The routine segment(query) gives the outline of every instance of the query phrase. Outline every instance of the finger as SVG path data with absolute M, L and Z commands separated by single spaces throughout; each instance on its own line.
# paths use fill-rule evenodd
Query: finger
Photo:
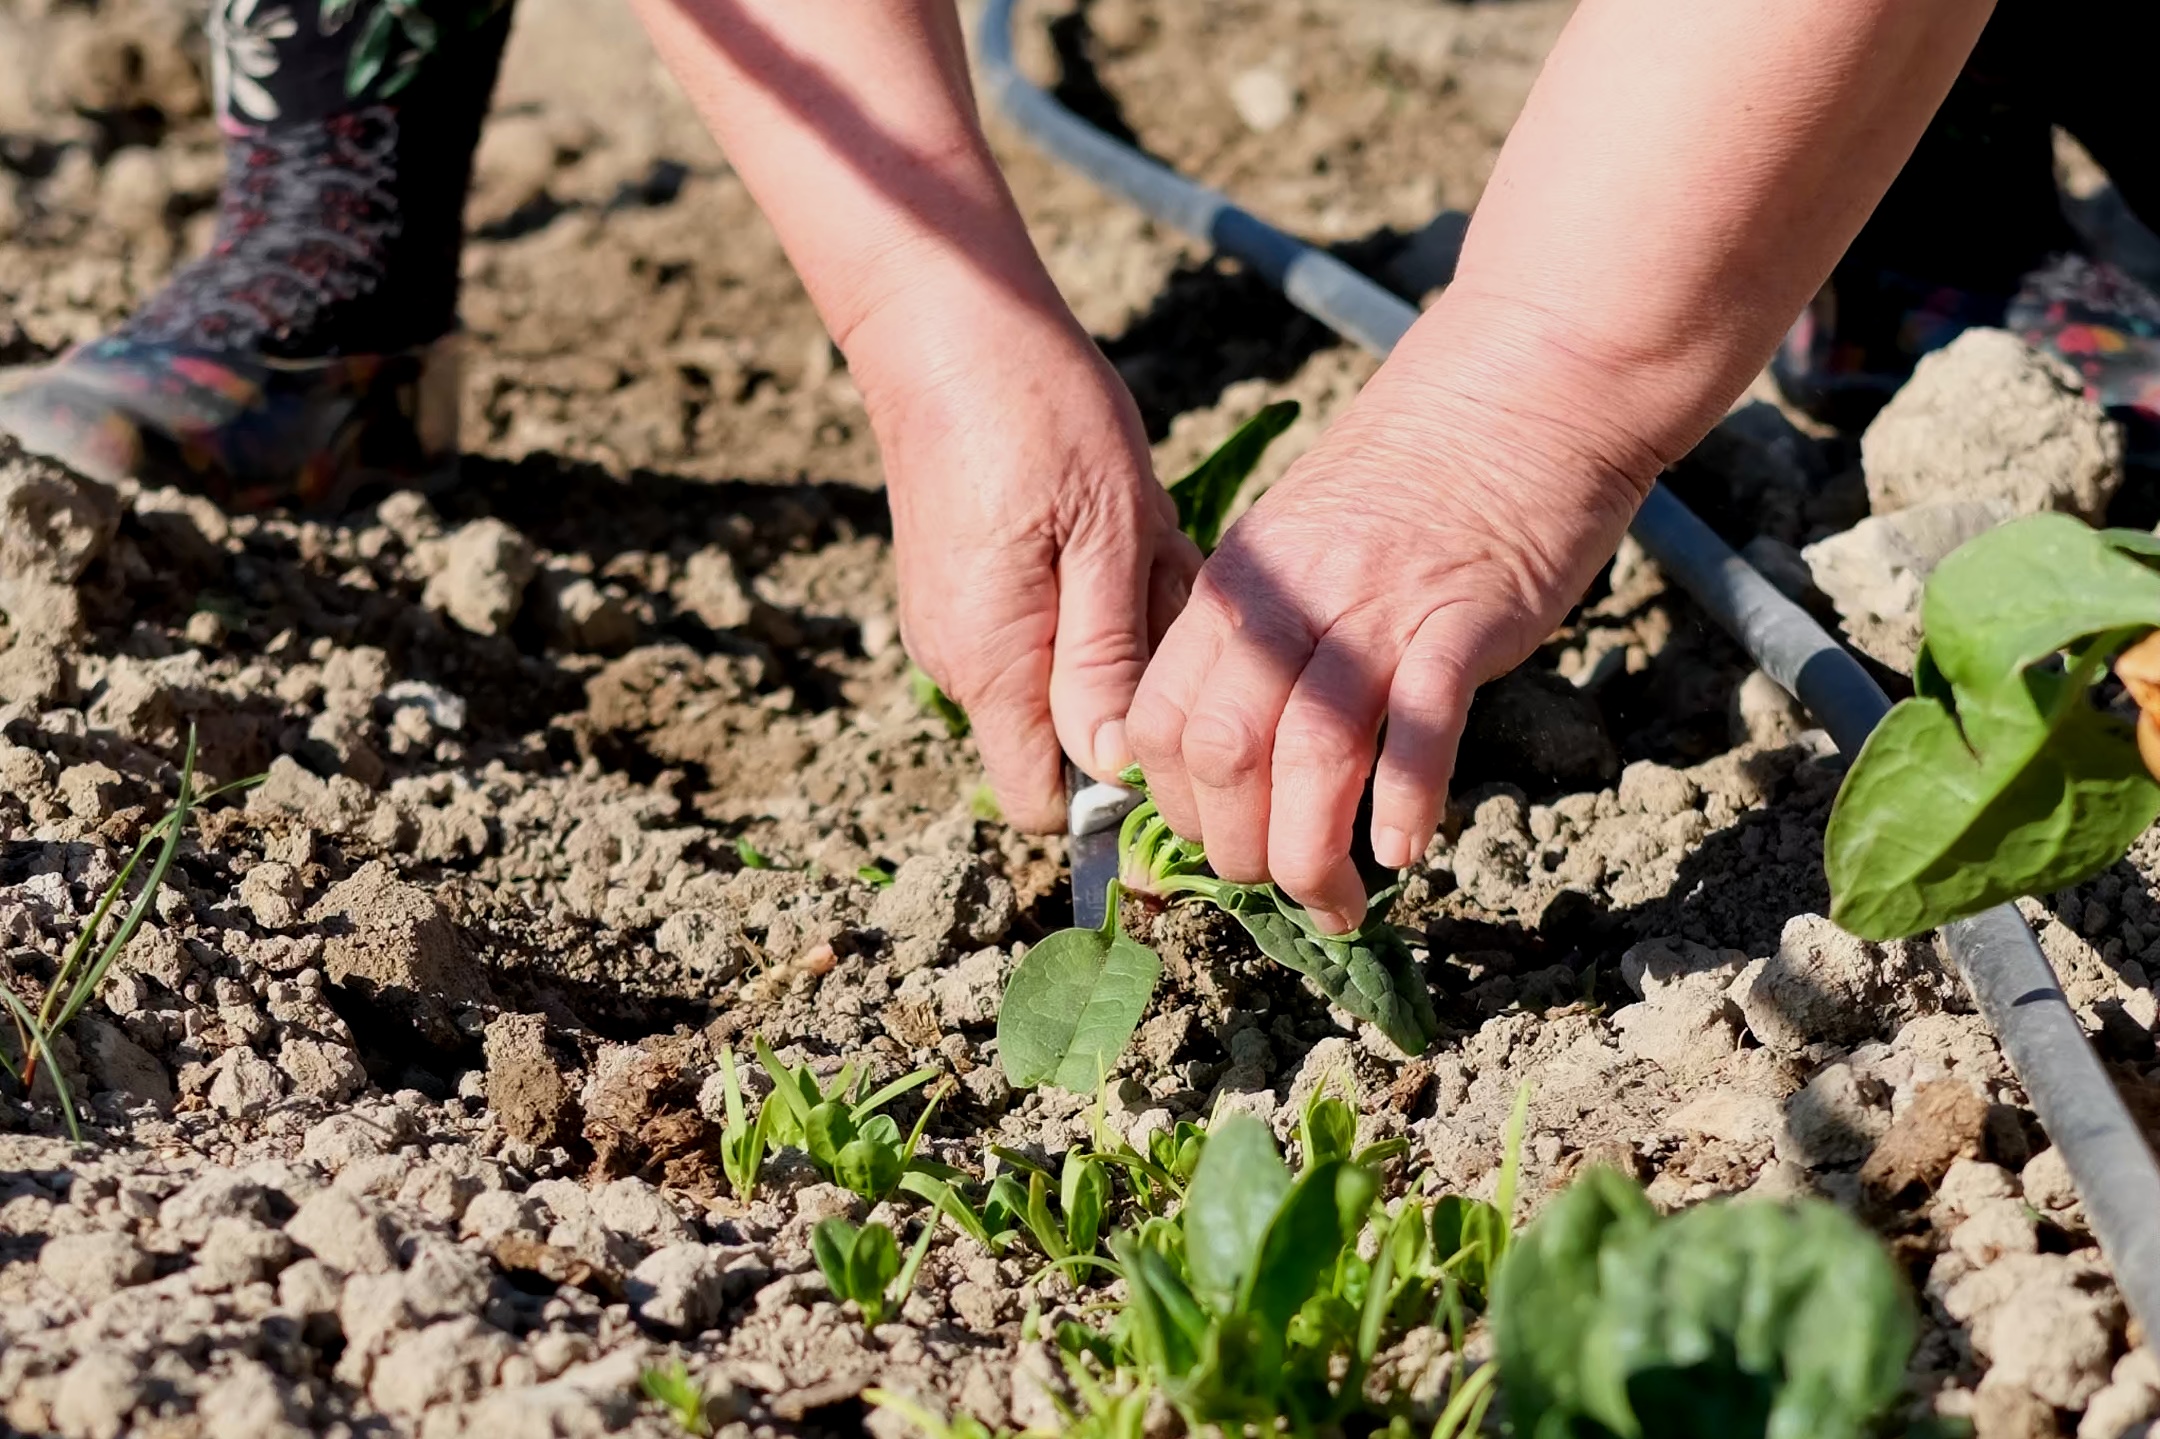
M 1199 699 L 1201 688 L 1224 645 L 1229 627 L 1226 618 L 1209 603 L 1190 604 L 1167 630 L 1142 679 L 1128 715 L 1128 736 L 1146 777 L 1149 794 L 1172 829 L 1189 840 L 1200 837 L 1200 815 L 1186 771 L 1182 747 L 1187 716 Z
M 987 777 L 1007 821 L 1019 830 L 1048 833 L 1064 828 L 1066 803 L 1062 756 L 1048 705 L 1051 665 L 1051 638 L 1044 624 L 1041 636 L 1011 637 L 984 648 L 1013 655 L 1005 667 L 985 677 L 972 677 L 951 692 L 968 714 Z
M 1349 853 L 1364 781 L 1373 766 L 1377 731 L 1389 694 L 1392 655 L 1386 637 L 1337 628 L 1322 638 L 1284 705 L 1273 745 L 1271 810 L 1267 841 L 1268 870 L 1276 883 L 1333 933 L 1349 932 L 1362 921 L 1366 906 L 1365 886 Z
M 1150 583 L 1149 618 L 1151 648 L 1159 645 L 1189 600 L 1201 562 L 1200 551 L 1182 533 L 1170 532 L 1159 546 Z
M 1187 719 L 1181 747 L 1211 867 L 1222 877 L 1241 884 L 1267 879 L 1272 756 L 1279 721 L 1294 686 L 1311 653 L 1312 637 L 1300 628 L 1278 627 L 1241 630 L 1206 676 L 1200 700 Z
M 1397 667 L 1387 698 L 1387 732 L 1375 776 L 1372 838 L 1375 857 L 1383 866 L 1400 869 L 1415 863 L 1429 845 L 1440 820 L 1471 698 L 1485 678 L 1479 657 L 1484 649 L 1458 609 L 1441 609 L 1423 621 Z
M 1076 536 L 1059 557 L 1057 627 L 1049 689 L 1050 712 L 1066 753 L 1098 780 L 1112 780 L 1133 760 L 1125 720 L 1150 652 L 1151 581 L 1155 560 L 1154 547 L 1136 524 L 1120 528 L 1107 521 L 1091 534 Z

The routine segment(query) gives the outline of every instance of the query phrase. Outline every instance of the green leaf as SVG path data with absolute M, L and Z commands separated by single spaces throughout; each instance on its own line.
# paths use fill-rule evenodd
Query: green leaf
M 349 55 L 345 80 L 348 97 L 358 97 L 365 93 L 381 73 L 387 61 L 396 30 L 396 16 L 386 4 L 371 10 L 354 41 Z
M 812 1229 L 811 1240 L 813 1256 L 836 1299 L 844 1301 L 853 1298 L 851 1258 L 858 1239 L 858 1232 L 855 1226 L 845 1218 L 836 1216 L 821 1221 Z
M 1076 1149 L 1068 1152 L 1061 1178 L 1060 1204 L 1065 1216 L 1065 1234 L 1070 1252 L 1084 1255 L 1094 1253 L 1110 1198 L 1109 1172 L 1101 1161 L 1083 1154 Z
M 931 676 L 919 668 L 912 668 L 909 677 L 911 695 L 920 710 L 942 721 L 950 737 L 957 740 L 968 736 L 972 723 L 963 709 L 948 696 Z
M 1357 1120 L 1355 1110 L 1347 1103 L 1316 1088 L 1299 1120 L 1303 1167 L 1309 1170 L 1329 1161 L 1349 1159 L 1355 1146 Z
M 739 861 L 745 869 L 768 870 L 775 867 L 770 859 L 766 856 L 746 837 L 739 837 L 735 842 L 734 848 Z
M 1229 1115 L 1211 1127 L 1193 1176 L 1182 1215 L 1187 1260 L 1195 1288 L 1220 1312 L 1229 1311 L 1260 1256 L 1261 1245 L 1293 1180 L 1265 1124 L 1247 1113 Z
M 869 1137 L 861 1137 L 843 1146 L 836 1155 L 833 1167 L 835 1177 L 842 1186 L 867 1199 L 875 1201 L 891 1192 L 902 1176 L 904 1165 L 896 1143 L 886 1144 Z
M 1377 1027 L 1406 1055 L 1422 1054 L 1439 1027 L 1422 970 L 1385 916 L 1399 889 L 1393 886 L 1373 897 L 1366 920 L 1356 933 L 1340 937 L 1323 932 L 1305 911 L 1270 885 L 1242 886 L 1223 885 L 1219 902 L 1247 931 L 1265 954 L 1306 977 L 1329 1001 Z
M 1370 1172 L 1338 1159 L 1310 1169 L 1296 1180 L 1267 1227 L 1254 1264 L 1240 1296 L 1239 1309 L 1258 1315 L 1269 1330 L 1280 1333 L 1318 1290 L 1321 1278 L 1333 1268 L 1341 1251 L 1361 1230 L 1377 1193 L 1377 1180 Z
M 1300 407 L 1294 400 L 1270 404 L 1240 427 L 1193 470 L 1170 486 L 1181 528 L 1205 554 L 1216 547 L 1229 512 L 1243 486 L 1271 444 L 1296 420 Z
M 1837 924 L 1867 939 L 1913 935 L 2008 900 L 2071 885 L 2112 864 L 2160 813 L 2160 789 L 2139 759 L 2131 725 L 2092 707 L 2088 692 L 2111 654 L 2160 621 L 2160 575 L 2124 553 L 2121 545 L 2064 515 L 2025 519 L 1976 538 L 1948 557 L 1930 578 L 1922 611 L 1927 634 L 1918 696 L 1897 705 L 1864 745 L 1841 789 L 1825 835 L 1825 862 Z M 2072 659 L 2059 673 L 2042 666 L 2066 650 Z
M 803 1128 L 805 1148 L 814 1163 L 829 1174 L 833 1171 L 841 1151 L 857 1139 L 858 1129 L 846 1106 L 836 1101 L 826 1100 L 809 1109 Z
M 1870 1233 L 1826 1203 L 1714 1202 L 1661 1219 L 1629 1180 L 1595 1169 L 1553 1203 L 1524 1234 L 1498 1277 L 1493 1312 L 1497 1352 L 1516 1432 L 1531 1435 L 1605 1434 L 1703 1439 L 1741 1434 L 1783 1439 L 1859 1439 L 1897 1399 L 1917 1330 L 1897 1269 Z
M 1103 930 L 1062 930 L 1037 944 L 1021 959 L 1005 991 L 998 1020 L 999 1062 L 1009 1082 L 1022 1089 L 1047 1084 L 1076 1093 L 1092 1093 L 1113 1069 L 1136 1029 L 1160 977 L 1161 961 L 1154 952 L 1117 931 L 1117 906 L 1113 901 Z

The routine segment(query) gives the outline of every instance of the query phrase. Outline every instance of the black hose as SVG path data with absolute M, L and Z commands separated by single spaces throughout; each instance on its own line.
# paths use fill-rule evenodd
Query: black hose
M 2013 906 L 2005 905 L 1944 928 L 1944 939 L 1980 1012 L 1986 1018 L 2074 1181 L 2093 1231 L 2127 1300 L 2149 1333 L 2160 1333 L 2160 1166 L 2091 1047 L 2035 938 Z M 1080 119 L 1018 73 L 1011 51 L 1011 0 L 987 0 L 977 40 L 989 94 L 1035 145 L 1156 219 L 1213 244 L 1277 285 L 1293 305 L 1376 354 L 1385 355 L 1417 319 L 1417 308 L 1336 259 L 1259 220 L 1218 192 L 1181 177 Z M 1779 592 L 1661 484 L 1641 508 L 1630 531 L 1657 563 L 1745 648 L 1754 662 L 1816 715 L 1841 751 L 1852 755 L 1889 708 L 1889 700 L 1857 661 L 1803 609 Z

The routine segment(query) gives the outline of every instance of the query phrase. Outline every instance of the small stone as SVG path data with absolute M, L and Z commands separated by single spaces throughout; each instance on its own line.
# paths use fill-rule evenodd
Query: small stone
M 1938 1225 L 1974 1214 L 1983 1205 L 1992 1201 L 2018 1199 L 2020 1192 L 2018 1181 L 2000 1166 L 1976 1159 L 1962 1158 L 1953 1162 L 1945 1173 L 1935 1193 L 1931 1215 Z
M 1866 429 L 1861 449 L 1871 507 L 1878 515 L 1942 499 L 2002 499 L 2021 515 L 2060 509 L 2097 525 L 2124 475 L 2121 431 L 2084 392 L 2084 383 L 2072 367 L 2025 344 L 2007 331 L 1976 327 L 1919 361 L 1912 376 Z
M 739 927 L 715 910 L 693 908 L 675 911 L 662 923 L 655 935 L 654 947 L 662 953 L 679 958 L 699 983 L 713 988 L 728 984 L 740 975 L 755 953 Z
M 11 437 L 0 435 L 0 594 L 20 587 L 71 586 L 108 547 L 119 529 L 121 509 L 117 494 L 109 487 L 81 477 L 59 463 L 26 453 Z
M 520 1141 L 538 1145 L 554 1144 L 576 1131 L 580 1121 L 577 1102 L 563 1075 L 561 1065 L 547 1048 L 545 1019 L 535 1014 L 503 1014 L 488 1022 L 483 1038 L 488 1102 L 507 1134 Z
M 1957 1160 L 1977 1158 L 1983 1152 L 1988 1113 L 1988 1102 L 1966 1082 L 1940 1079 L 1918 1086 L 1910 1104 L 1898 1115 L 1859 1171 L 1863 1189 L 1883 1203 L 1899 1203 L 1934 1190 Z
M 279 1067 L 290 1082 L 292 1092 L 300 1096 L 333 1103 L 349 1098 L 365 1086 L 368 1076 L 356 1053 L 348 1046 L 293 1035 L 284 1041 L 278 1057 Z
M 288 928 L 300 922 L 302 892 L 298 874 L 293 866 L 272 861 L 253 866 L 243 877 L 239 889 L 239 897 L 260 926 L 273 930 Z
M 639 624 L 618 597 L 602 589 L 587 576 L 550 570 L 543 574 L 538 590 L 542 623 L 552 643 L 563 649 L 583 653 L 618 654 L 636 644 Z
M 1894 1006 L 1915 989 L 1911 981 L 1933 966 L 1922 944 L 1908 940 L 1879 945 L 1856 938 L 1819 915 L 1803 914 L 1786 922 L 1776 954 L 1750 964 L 1730 990 L 1758 1041 L 1781 1053 L 1794 1054 L 1817 1042 L 1857 1043 L 1877 1036 L 1898 1015 Z
M 2016 517 L 2017 512 L 2006 499 L 1936 500 L 1863 519 L 1859 524 L 1807 547 L 1803 553 L 1814 582 L 1835 607 L 1852 642 L 1870 656 L 1902 672 L 1910 672 L 1921 637 L 1920 604 L 1926 580 L 1940 562 L 1963 543 Z
M 1003 949 L 986 948 L 965 956 L 938 977 L 935 988 L 940 1023 L 948 1029 L 983 1028 L 996 1022 L 1006 982 L 1016 961 Z
M 288 1237 L 324 1262 L 348 1274 L 386 1274 L 398 1269 L 396 1234 L 387 1215 L 373 1202 L 336 1188 L 320 1191 L 302 1203 L 284 1229 Z
M 266 1365 L 253 1359 L 238 1359 L 224 1376 L 214 1381 L 196 1400 L 196 1413 L 204 1434 L 224 1439 L 299 1439 L 308 1434 L 306 1407 L 292 1388 Z
M 695 1239 L 695 1229 L 680 1216 L 656 1187 L 634 1176 L 616 1179 L 591 1194 L 591 1215 L 608 1228 L 650 1247 L 684 1244 Z
M 726 1299 L 725 1263 L 721 1251 L 712 1246 L 685 1242 L 656 1249 L 632 1270 L 624 1287 L 635 1314 L 644 1323 L 681 1334 L 699 1333 L 718 1320 Z
M 237 1118 L 261 1114 L 277 1103 L 284 1093 L 284 1080 L 278 1069 L 248 1047 L 241 1046 L 225 1051 L 211 1066 L 214 1077 L 209 1087 L 208 1100 L 212 1107 L 227 1116 Z
M 357 1159 L 387 1154 L 395 1146 L 396 1136 L 391 1130 L 371 1119 L 349 1112 L 333 1115 L 310 1128 L 303 1137 L 302 1156 L 334 1173 Z
M 124 1234 L 106 1232 L 55 1235 L 45 1240 L 37 1255 L 38 1274 L 85 1302 L 99 1300 L 122 1288 L 148 1281 L 154 1274 L 154 1260 Z
M 471 1400 L 494 1383 L 502 1365 L 516 1348 L 508 1336 L 472 1316 L 440 1322 L 399 1339 L 376 1362 L 368 1386 L 368 1397 L 387 1414 L 416 1418 L 435 1408 Z
M 1683 990 L 1658 1003 L 1644 1002 L 1625 1006 L 1612 1014 L 1611 1022 L 1620 1035 L 1620 1049 L 1631 1057 L 1647 1060 L 1676 1076 L 1688 1077 L 1703 1073 L 1740 1049 L 1741 1029 L 1739 1013 L 1720 991 Z
M 86 1071 L 100 1090 L 125 1095 L 131 1102 L 150 1105 L 161 1116 L 170 1115 L 176 1100 L 173 1084 L 163 1065 L 117 1026 L 87 1014 L 77 1020 L 73 1034 Z
M 1257 67 L 1241 72 L 1232 79 L 1229 89 L 1229 98 L 1240 119 L 1255 133 L 1269 133 L 1279 128 L 1294 115 L 1299 99 L 1291 83 L 1273 68 Z
M 272 1278 L 293 1260 L 293 1243 L 286 1234 L 261 1223 L 241 1218 L 225 1218 L 213 1221 L 207 1238 L 194 1256 L 196 1287 L 206 1292 L 226 1291 Z
M 442 613 L 471 633 L 497 636 L 507 632 L 521 605 L 526 588 L 538 568 L 534 547 L 521 533 L 492 516 L 464 525 L 443 542 L 441 569 L 429 579 L 423 593 L 423 604 Z
M 83 1353 L 61 1376 L 52 1403 L 53 1424 L 63 1439 L 116 1439 L 126 1427 L 126 1421 L 143 1398 L 141 1368 L 133 1358 L 116 1350 L 99 1348 Z
M 536 1240 L 542 1237 L 547 1228 L 542 1207 L 528 1196 L 502 1189 L 482 1191 L 468 1203 L 459 1222 L 459 1233 L 466 1237 L 490 1240 L 507 1235 L 522 1236 Z
M 2008 1254 L 2033 1254 L 2038 1252 L 2039 1242 L 2036 1222 L 2024 1204 L 2012 1198 L 1997 1198 L 1980 1201 L 1973 1205 L 1972 1212 L 1949 1233 L 1948 1242 L 1951 1248 L 1976 1268 L 1992 1265 Z
M 1812 1168 L 1848 1164 L 1864 1159 L 1890 1124 L 1890 1090 L 1879 1081 L 1863 1074 L 1842 1061 L 1826 1067 L 1788 1104 L 1787 1125 L 1793 1141 L 1791 1157 Z
M 870 924 L 890 935 L 939 943 L 994 944 L 1001 941 L 1017 916 L 1016 898 L 1011 883 L 971 855 L 931 854 L 914 856 L 903 862 L 895 873 L 894 882 L 879 893 L 870 910 Z

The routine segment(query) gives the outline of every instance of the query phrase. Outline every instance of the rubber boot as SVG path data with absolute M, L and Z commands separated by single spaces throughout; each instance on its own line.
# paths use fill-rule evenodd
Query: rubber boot
M 439 0 L 395 6 L 376 0 L 299 0 L 289 8 L 260 0 L 214 0 L 208 26 L 227 161 L 214 244 L 116 330 L 14 379 L 0 395 L 0 430 L 94 478 L 180 486 L 237 508 L 336 509 L 360 486 L 437 484 L 455 472 L 458 425 L 456 305 L 464 196 L 511 16 L 502 0 Z

